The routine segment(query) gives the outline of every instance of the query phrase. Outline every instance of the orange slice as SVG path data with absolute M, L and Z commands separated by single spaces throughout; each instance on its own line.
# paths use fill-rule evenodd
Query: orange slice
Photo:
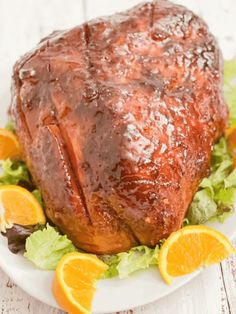
M 92 302 L 96 289 L 96 280 L 104 273 L 108 266 L 97 258 L 98 257 L 88 254 L 86 254 L 75 252 L 64 255 L 57 267 L 52 286 L 52 291 L 57 302 L 61 307 L 63 309 L 70 314 L 87 314 L 91 313 Z
M 159 258 L 159 267 L 161 275 L 167 284 L 171 283 L 173 277 L 185 275 L 191 273 L 204 266 L 208 266 L 220 262 L 236 252 L 234 248 L 226 237 L 218 231 L 206 226 L 188 226 L 172 234 L 164 243 L 160 251 Z
M 0 231 L 5 232 L 6 228 L 11 227 L 12 224 L 26 225 L 45 224 L 46 220 L 43 209 L 42 208 L 35 197 L 27 190 L 21 187 L 13 185 L 8 185 L 4 186 L 0 186 Z
M 12 132 L 5 129 L 0 128 L 0 160 L 4 160 L 10 158 L 15 159 L 20 157 L 21 153 L 20 146 L 18 141 L 16 137 Z

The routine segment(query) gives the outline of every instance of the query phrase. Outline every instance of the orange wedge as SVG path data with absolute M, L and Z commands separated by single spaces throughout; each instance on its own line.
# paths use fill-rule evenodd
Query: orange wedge
M 18 141 L 16 137 L 12 132 L 5 129 L 0 128 L 0 160 L 4 160 L 10 158 L 15 159 L 20 157 L 21 153 L 20 146 Z
M 92 302 L 96 289 L 96 280 L 104 273 L 108 266 L 101 261 L 95 256 L 88 254 L 74 252 L 65 255 L 61 260 L 57 267 L 52 286 L 52 291 L 57 302 L 61 307 L 63 309 L 70 314 L 87 314 L 91 313 Z
M 45 224 L 46 220 L 43 209 L 42 208 L 35 197 L 27 190 L 21 187 L 13 185 L 8 185 L 4 186 L 0 186 L 0 231 L 5 232 L 6 228 L 10 228 L 12 224 L 26 225 Z
M 161 275 L 167 284 L 171 284 L 173 277 L 185 275 L 193 272 L 204 266 L 208 266 L 220 262 L 231 255 L 236 253 L 234 248 L 226 237 L 218 231 L 206 226 L 188 226 L 172 234 L 164 243 L 160 251 L 159 258 L 159 267 Z

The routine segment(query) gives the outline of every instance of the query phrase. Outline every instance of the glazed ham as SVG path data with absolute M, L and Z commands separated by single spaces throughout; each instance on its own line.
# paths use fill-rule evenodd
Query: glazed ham
M 48 218 L 80 248 L 86 251 L 100 254 L 121 252 L 139 244 L 153 246 L 172 232 L 180 228 L 201 179 L 209 173 L 212 146 L 224 132 L 228 114 L 222 92 L 222 63 L 220 51 L 215 40 L 202 20 L 184 7 L 160 0 L 141 4 L 126 12 L 91 21 L 67 31 L 57 31 L 41 41 L 37 48 L 18 61 L 14 68 L 11 112 L 27 164 L 37 185 L 43 194 Z

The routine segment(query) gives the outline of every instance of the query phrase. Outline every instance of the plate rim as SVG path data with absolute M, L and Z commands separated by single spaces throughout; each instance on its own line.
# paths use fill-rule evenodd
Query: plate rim
M 98 311 L 94 311 L 92 308 L 92 313 L 95 314 L 108 314 L 112 312 L 120 312 L 130 310 L 132 310 L 139 307 L 148 305 L 161 299 L 169 295 L 170 295 L 187 284 L 195 278 L 201 273 L 203 272 L 203 269 L 200 269 L 192 274 L 182 277 L 182 280 L 171 289 L 169 293 L 164 292 L 164 293 L 158 295 L 156 298 L 150 297 L 150 299 L 146 298 L 145 302 L 139 301 L 141 302 L 136 302 L 138 303 L 133 306 L 124 306 L 118 309 L 116 308 L 112 309 L 112 307 L 102 312 Z M 16 284 L 18 288 L 19 288 L 29 295 L 31 297 L 55 309 L 62 310 L 63 310 L 56 302 L 57 306 L 56 307 L 49 302 L 42 299 L 29 289 L 24 287 L 22 287 L 21 281 L 17 279 L 15 279 L 10 270 L 5 266 L 6 264 L 2 262 L 1 255 L 0 258 L 0 267 L 5 274 L 9 277 L 11 281 Z M 54 271 L 46 271 L 51 273 Z M 147 270 L 143 270 L 141 271 L 145 271 Z M 236 235 L 236 230 L 235 233 Z
M 175 284 L 175 286 L 170 289 L 169 293 L 166 291 L 159 293 L 155 298 L 152 294 L 150 297 L 146 297 L 145 300 L 141 299 L 134 304 L 122 306 L 119 309 L 114 306 L 110 305 L 108 309 L 101 311 L 96 310 L 92 310 L 92 314 L 107 314 L 113 312 L 117 312 L 129 310 L 133 309 L 150 304 L 159 300 L 175 292 L 179 289 L 186 285 L 195 278 L 201 273 L 203 272 L 204 268 L 203 268 L 191 274 L 181 277 L 181 281 Z M 34 291 L 30 291 L 30 289 L 23 285 L 22 286 L 22 281 L 14 277 L 13 273 L 9 267 L 7 267 L 7 263 L 3 261 L 5 260 L 0 256 L 0 267 L 7 275 L 16 285 L 30 296 L 43 303 L 53 308 L 57 309 L 62 310 L 58 304 L 54 305 L 34 293 Z M 227 236 L 231 242 L 236 236 L 236 226 L 234 230 L 230 235 Z M 236 219 L 236 208 L 234 208 L 234 214 L 227 220 Z M 223 224 L 217 223 L 217 225 L 213 224 L 213 228 L 220 229 L 216 227 Z M 205 225 L 208 225 L 212 227 L 211 223 Z M 142 270 L 143 273 L 148 270 Z M 53 273 L 53 271 L 48 271 L 49 273 Z M 11 253 L 9 250 L 9 254 Z

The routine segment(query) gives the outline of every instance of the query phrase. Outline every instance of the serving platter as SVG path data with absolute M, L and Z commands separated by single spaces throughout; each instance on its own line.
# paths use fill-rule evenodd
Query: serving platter
M 191 280 L 198 275 L 199 271 L 187 276 L 181 277 L 176 279 L 171 286 L 166 285 L 161 278 L 157 268 L 155 267 L 148 270 L 139 272 L 134 274 L 127 279 L 117 279 L 119 278 L 98 281 L 98 286 L 93 305 L 93 314 L 116 312 L 148 304 L 161 298 L 173 292 Z M 51 285 L 53 276 L 53 272 L 49 271 L 43 271 L 38 269 L 21 255 L 13 255 L 8 249 L 6 239 L 0 235 L 0 266 L 16 284 L 29 294 L 39 300 L 51 306 L 59 308 L 53 297 L 51 291 Z M 232 240 L 236 235 L 236 212 L 223 224 L 219 223 L 214 223 L 208 224 L 222 232 Z
M 176 279 L 171 286 L 167 286 L 162 280 L 157 269 L 155 267 L 146 271 L 139 272 L 124 280 L 114 279 L 102 280 L 98 283 L 98 287 L 93 306 L 93 313 L 108 313 L 120 311 L 133 308 L 150 303 L 163 297 L 171 293 L 187 283 L 200 273 L 199 272 Z M 58 307 L 51 293 L 51 285 L 53 272 L 43 271 L 36 268 L 21 255 L 14 255 L 8 249 L 5 237 L 0 236 L 0 266 L 16 284 L 32 296 L 49 305 L 58 308 Z M 231 12 L 226 12 L 230 6 L 229 1 L 225 1 L 225 10 L 215 13 L 216 19 L 213 18 L 214 15 L 206 3 L 202 2 L 202 10 L 196 13 L 201 14 L 208 22 L 212 31 L 218 37 L 225 58 L 230 58 L 234 56 L 236 52 L 235 48 L 236 36 L 232 26 L 235 22 L 233 18 L 229 18 L 226 24 L 218 22 L 226 20 L 226 16 L 233 17 L 235 9 L 233 7 Z M 234 213 L 224 224 L 214 223 L 210 225 L 222 232 L 231 239 L 236 236 L 236 214 Z M 4 91 L 0 90 L 0 126 L 3 126 L 6 121 L 6 117 L 7 107 L 9 103 L 9 94 L 8 89 Z M 185 4 L 189 1 L 177 1 Z M 220 0 L 213 3 L 220 3 Z

